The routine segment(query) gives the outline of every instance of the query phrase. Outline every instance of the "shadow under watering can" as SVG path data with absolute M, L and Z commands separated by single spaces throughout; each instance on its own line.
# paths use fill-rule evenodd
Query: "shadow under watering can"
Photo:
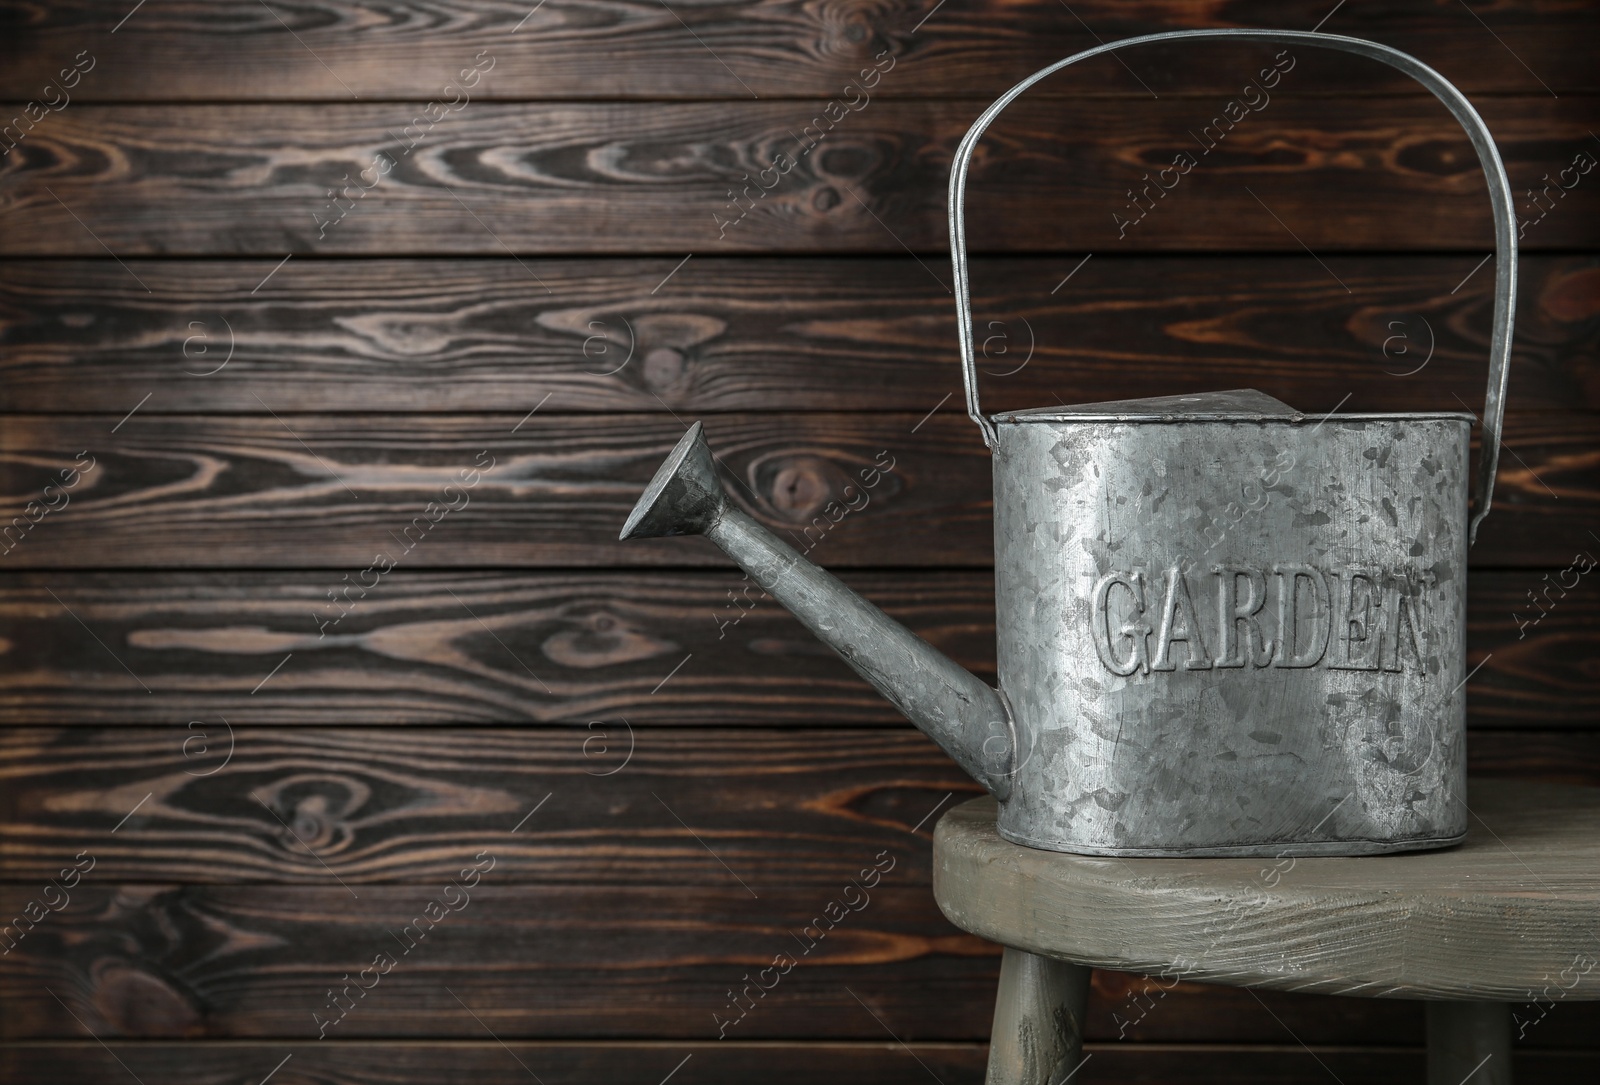
M 704 534 L 999 799 L 998 833 L 1012 842 L 1053 850 L 1115 856 L 1356 855 L 1448 846 L 1465 838 L 1465 800 L 1465 616 L 1468 546 L 1490 505 L 1501 429 L 1515 296 L 1516 242 L 1510 183 L 1486 125 L 1460 91 L 1422 62 L 1386 46 L 1352 37 L 1274 30 L 1210 30 L 1151 35 L 1099 46 L 1043 69 L 1002 96 L 972 126 L 955 154 L 949 190 L 950 236 L 967 408 L 993 454 L 999 689 L 990 687 L 796 552 L 726 498 L 698 422 L 679 441 L 627 519 L 622 539 Z M 1460 412 L 1307 415 L 1253 389 L 984 415 L 979 403 L 964 228 L 964 190 L 971 154 L 987 127 L 1006 106 L 1040 79 L 1089 56 L 1150 42 L 1205 38 L 1302 44 L 1354 53 L 1389 64 L 1424 84 L 1464 126 L 1488 176 L 1498 256 L 1491 362 L 1475 497 L 1469 520 L 1469 414 Z

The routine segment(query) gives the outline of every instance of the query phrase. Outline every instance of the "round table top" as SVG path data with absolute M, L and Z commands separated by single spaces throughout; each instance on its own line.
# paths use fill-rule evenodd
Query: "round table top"
M 1216 983 L 1362 996 L 1510 1001 L 1600 998 L 1600 789 L 1474 779 L 1468 797 L 1472 814 L 1467 842 L 1449 849 L 1378 856 L 1323 858 L 1107 858 L 1046 851 L 1006 842 L 995 832 L 996 803 L 986 796 L 950 809 L 934 831 L 934 893 L 943 913 L 960 928 L 1008 946 L 1085 965 Z

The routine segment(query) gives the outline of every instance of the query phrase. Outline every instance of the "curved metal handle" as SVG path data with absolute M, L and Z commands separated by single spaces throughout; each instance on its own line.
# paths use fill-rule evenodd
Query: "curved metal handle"
M 1489 511 L 1498 462 L 1515 305 L 1517 240 L 1509 179 L 1487 126 L 1464 95 L 1435 70 L 1408 54 L 1375 42 L 1352 37 L 1300 31 L 1257 29 L 1216 29 L 1157 33 L 1129 38 L 1088 49 L 1038 71 L 998 98 L 973 124 L 958 147 L 952 164 L 948 205 L 951 253 L 966 399 L 969 416 L 979 425 L 986 446 L 993 448 L 994 426 L 981 412 L 977 382 L 964 224 L 964 195 L 970 159 L 978 141 L 997 115 L 1029 88 L 1051 74 L 1090 57 L 1133 46 L 1174 40 L 1205 38 L 1303 44 L 1349 52 L 1383 62 L 1417 80 L 1439 99 L 1462 125 L 1477 152 L 1486 175 L 1494 219 L 1497 257 L 1495 297 L 1490 366 L 1482 427 L 1482 443 L 1477 483 L 1477 505 L 1470 522 L 1469 539 L 1475 540 L 1477 528 Z

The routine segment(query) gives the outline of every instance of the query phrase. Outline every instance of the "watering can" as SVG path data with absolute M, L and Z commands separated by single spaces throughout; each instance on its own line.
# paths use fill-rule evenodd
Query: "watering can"
M 949 189 L 950 236 L 967 408 L 993 455 L 998 688 L 990 687 L 798 553 L 727 499 L 699 422 L 679 441 L 626 520 L 622 539 L 698 534 L 709 538 L 996 797 L 1002 838 L 1042 849 L 1111 856 L 1355 855 L 1443 847 L 1465 838 L 1466 551 L 1491 503 L 1514 313 L 1516 243 L 1510 184 L 1487 127 L 1462 93 L 1419 60 L 1378 43 L 1342 36 L 1274 30 L 1212 30 L 1149 35 L 1098 46 L 1039 71 L 1002 96 L 976 120 L 955 153 Z M 1305 414 L 1258 391 L 1246 390 L 984 414 L 979 404 L 963 219 L 965 177 L 975 145 L 997 114 L 1034 83 L 1074 62 L 1129 46 L 1182 38 L 1292 43 L 1351 52 L 1389 64 L 1423 83 L 1465 127 L 1488 178 L 1498 252 L 1491 357 L 1475 497 L 1469 524 L 1469 413 Z

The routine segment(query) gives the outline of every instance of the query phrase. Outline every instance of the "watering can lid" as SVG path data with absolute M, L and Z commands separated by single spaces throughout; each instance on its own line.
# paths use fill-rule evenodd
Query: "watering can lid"
M 1277 399 L 1253 389 L 1237 389 L 1228 391 L 1028 409 L 997 414 L 991 417 L 996 424 L 1047 421 L 1196 422 L 1227 421 L 1256 421 L 1268 418 L 1297 421 L 1311 418 Z M 1461 412 L 1429 412 L 1403 414 L 1353 414 L 1339 416 L 1347 420 L 1443 418 L 1471 420 L 1473 415 Z

